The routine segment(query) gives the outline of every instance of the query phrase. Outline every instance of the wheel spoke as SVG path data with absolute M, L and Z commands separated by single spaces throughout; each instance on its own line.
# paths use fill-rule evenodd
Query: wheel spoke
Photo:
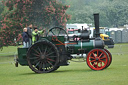
M 55 60 L 48 58 L 47 59 L 47 60 L 55 62 Z
M 40 57 L 31 57 L 33 58 L 28 58 L 31 59 L 38 59 Z
M 100 62 L 101 68 L 102 66 L 102 62 Z
M 99 57 L 100 58 L 103 54 L 102 52 Z
M 99 60 L 102 62 L 105 64 L 105 61 Z
M 51 31 L 53 35 L 55 35 L 53 31 Z
M 91 62 L 95 62 L 97 60 L 91 60 L 93 61 L 88 61 Z
M 61 29 L 59 29 L 58 36 L 59 36 Z
M 41 46 L 41 50 L 43 54 L 44 48 L 45 50 L 44 46 Z
M 37 59 L 32 63 L 34 64 L 40 60 L 41 59 Z
M 47 62 L 52 66 L 54 65 L 48 61 Z
M 99 63 L 98 61 L 96 66 L 97 66 L 98 69 L 98 63 Z
M 45 63 L 43 63 L 43 72 L 45 72 Z
M 96 58 L 95 54 L 93 53 L 92 53 L 95 58 Z
M 39 65 L 40 61 L 38 61 L 35 66 L 36 67 Z
M 42 55 L 41 49 L 38 47 L 38 49 L 41 55 Z
M 40 71 L 42 69 L 43 65 L 42 64 L 44 63 L 40 62 L 39 69 Z
M 46 55 L 47 56 L 48 56 L 56 52 L 52 52 Z
M 52 47 L 48 50 L 47 54 L 48 53 L 51 51 Z
M 90 56 L 90 58 L 95 59 L 95 58 Z
M 38 51 L 32 48 L 37 54 L 40 54 Z
M 93 66 L 95 66 L 96 61 L 95 63 L 94 61 Z
M 99 55 L 99 51 L 97 49 L 97 58 Z
M 35 57 L 40 57 L 40 55 L 36 54 L 33 53 L 33 55 L 37 56 Z
M 48 47 L 46 46 L 44 53 L 44 55 L 45 55 Z
M 99 60 L 106 59 L 106 57 L 101 57 L 103 58 L 99 58 L 101 59 Z

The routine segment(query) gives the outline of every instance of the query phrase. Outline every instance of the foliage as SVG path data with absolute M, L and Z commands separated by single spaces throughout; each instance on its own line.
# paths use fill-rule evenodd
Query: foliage
M 1 37 L 4 45 L 13 45 L 14 43 L 14 37 L 15 39 L 17 35 L 22 32 L 22 28 L 26 26 L 28 26 L 28 24 L 32 24 L 31 23 L 38 26 L 43 26 L 45 28 L 49 28 L 55 26 L 60 26 L 64 27 L 68 19 L 70 19 L 70 15 L 68 15 L 65 13 L 69 6 L 65 5 L 64 5 L 60 3 L 55 0 L 6 0 L 8 1 L 4 1 L 5 7 L 4 6 L 4 11 L 2 12 L 3 20 L 1 21 L 2 23 Z
M 85 8 L 82 9 L 84 10 L 75 10 L 72 15 L 72 19 L 70 20 L 69 21 L 69 22 L 74 23 L 94 23 L 92 22 L 93 18 L 93 17 L 92 13 L 93 14 L 92 10 L 90 6 L 89 6 Z M 85 10 L 89 10 L 87 9 L 91 10 L 89 12 L 87 11 L 82 11 Z M 90 17 L 90 15 L 91 15 L 91 16 Z
M 124 1 L 118 0 L 75 0 L 71 1 L 69 0 L 65 0 L 65 4 L 70 4 L 70 9 L 67 10 L 67 13 L 72 15 L 71 21 L 70 19 L 68 22 L 69 23 L 77 23 L 75 22 L 84 23 L 82 22 L 87 23 L 91 23 L 89 22 L 93 23 L 93 18 L 91 17 L 93 14 L 94 13 L 99 13 L 100 15 L 100 26 L 111 27 L 117 27 L 122 26 L 126 24 L 128 24 L 128 8 L 127 3 L 128 5 L 128 0 L 122 0 Z
M 4 8 L 4 5 L 3 5 L 1 0 L 0 1 L 0 14 L 1 14 Z M 0 21 L 3 19 L 0 15 Z M 0 23 L 0 28 L 1 26 L 1 21 Z M 1 27 L 0 29 L 1 31 Z
M 102 18 L 102 22 L 104 17 L 105 23 L 104 21 L 104 25 L 107 24 L 109 25 L 107 26 L 117 27 L 122 26 L 128 23 L 128 14 L 127 16 L 128 8 L 127 10 L 128 6 L 127 8 L 128 0 L 127 2 L 125 1 L 120 2 L 122 1 L 119 2 L 118 0 L 116 1 L 104 1 L 106 2 L 102 3 L 106 5 L 102 5 L 100 6 L 100 10 L 101 16 L 105 16 L 103 17 Z

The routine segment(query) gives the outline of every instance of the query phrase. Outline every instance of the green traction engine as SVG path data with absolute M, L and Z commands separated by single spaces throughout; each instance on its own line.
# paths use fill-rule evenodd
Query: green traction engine
M 99 14 L 94 14 L 94 18 L 96 31 L 96 37 L 94 38 L 89 38 L 89 34 L 90 34 L 88 30 L 79 30 L 80 35 L 72 36 L 73 40 L 71 40 L 66 32 L 63 28 L 57 27 L 51 28 L 48 32 L 46 36 L 47 37 L 41 37 L 39 41 L 38 41 L 29 48 L 18 48 L 18 56 L 16 60 L 16 66 L 18 66 L 18 63 L 23 66 L 29 66 L 31 70 L 35 72 L 36 73 L 47 73 L 52 72 L 56 70 L 61 66 L 65 66 L 69 65 L 68 59 L 69 60 L 75 60 L 76 57 L 80 58 L 84 58 L 88 66 L 93 70 L 101 70 L 106 68 L 111 64 L 112 58 L 111 54 L 108 50 L 104 48 L 104 43 L 102 39 L 100 38 L 99 27 Z M 77 39 L 78 38 L 80 39 Z M 74 55 L 76 56 L 73 56 Z

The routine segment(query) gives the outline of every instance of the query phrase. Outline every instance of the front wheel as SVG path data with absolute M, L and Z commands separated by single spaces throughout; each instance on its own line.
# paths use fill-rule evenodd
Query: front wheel
M 109 67 L 112 61 L 112 56 L 110 52 L 106 49 L 103 49 L 108 53 L 108 57 L 109 59 L 108 64 L 105 68 Z
M 86 61 L 88 66 L 93 70 L 102 70 L 107 66 L 109 61 L 108 54 L 106 53 L 107 52 L 102 49 L 92 49 L 87 55 Z

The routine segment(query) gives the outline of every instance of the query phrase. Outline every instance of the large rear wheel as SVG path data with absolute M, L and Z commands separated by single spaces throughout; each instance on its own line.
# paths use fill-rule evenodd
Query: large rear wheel
M 28 49 L 27 58 L 28 64 L 31 69 L 36 73 L 48 73 L 53 71 L 57 69 L 58 65 L 57 65 L 59 61 L 59 53 L 56 46 L 50 42 L 45 40 L 43 41 L 38 42 L 31 46 L 29 50 Z

